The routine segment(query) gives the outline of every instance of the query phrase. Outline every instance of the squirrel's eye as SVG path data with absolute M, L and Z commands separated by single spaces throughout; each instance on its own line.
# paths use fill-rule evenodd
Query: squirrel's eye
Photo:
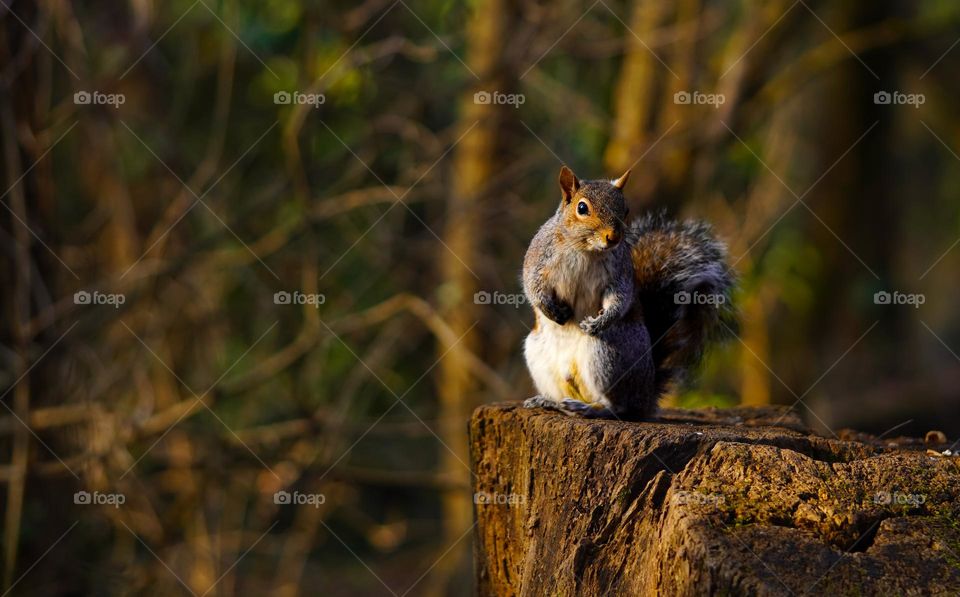
M 580 215 L 587 215 L 589 212 L 589 208 L 587 204 L 583 201 L 582 201 L 578 203 L 577 209 L 577 213 Z

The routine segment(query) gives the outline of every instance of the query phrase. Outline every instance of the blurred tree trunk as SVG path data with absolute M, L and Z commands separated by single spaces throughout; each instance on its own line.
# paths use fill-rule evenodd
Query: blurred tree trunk
M 690 27 L 688 33 L 673 44 L 672 51 L 669 61 L 672 74 L 663 69 L 665 83 L 658 97 L 661 110 L 657 119 L 657 130 L 651 140 L 655 141 L 670 132 L 674 133 L 683 128 L 681 123 L 690 116 L 690 106 L 678 104 L 674 101 L 674 92 L 679 91 L 691 91 L 713 92 L 696 80 L 697 53 L 701 38 L 701 30 L 706 13 L 699 0 L 682 0 L 676 4 L 676 14 L 671 22 L 678 30 Z M 687 204 L 703 199 L 694 193 L 695 189 L 693 173 L 694 157 L 693 147 L 698 142 L 689 136 L 682 136 L 683 142 L 678 142 L 674 139 L 663 139 L 657 168 L 658 180 L 652 195 L 645 197 L 645 204 L 671 206 Z M 634 160 L 644 154 L 641 150 Z M 688 25 L 695 23 L 695 28 Z M 708 84 L 713 85 L 712 79 Z
M 503 91 L 507 89 L 501 67 L 504 47 L 505 0 L 494 0 L 477 4 L 468 26 L 466 62 L 478 78 L 477 88 L 469 89 L 461 101 L 460 120 L 457 130 L 460 141 L 455 150 L 452 180 L 443 239 L 446 246 L 437 248 L 440 259 L 441 289 L 441 311 L 459 341 L 452 345 L 442 342 L 439 347 L 440 437 L 446 445 L 441 450 L 442 471 L 454 478 L 469 476 L 469 460 L 465 425 L 471 411 L 478 401 L 476 397 L 477 385 L 466 362 L 468 351 L 476 351 L 478 336 L 474 328 L 479 318 L 473 298 L 480 280 L 467 264 L 479 264 L 482 241 L 481 203 L 497 170 L 495 160 L 500 107 L 492 102 L 481 104 L 474 101 L 474 91 Z M 461 540 L 471 526 L 473 514 L 471 501 L 463 490 L 450 489 L 443 495 L 444 529 L 443 549 L 452 548 L 437 567 L 436 573 L 429 585 L 430 592 L 441 592 L 448 576 L 464 559 L 469 543 Z
M 14 274 L 12 305 L 10 312 L 12 335 L 15 347 L 16 359 L 13 376 L 16 381 L 13 390 L 13 412 L 20 421 L 29 421 L 29 381 L 27 374 L 29 367 L 29 341 L 25 329 L 30 317 L 29 303 L 30 295 L 30 237 L 24 223 L 28 220 L 23 184 L 15 183 L 9 192 L 12 216 L 10 220 L 15 246 L 13 250 Z M 3 580 L 4 594 L 10 589 L 16 568 L 29 448 L 29 437 L 27 428 L 22 424 L 14 428 L 10 466 L 10 480 L 7 486 L 4 543 L 4 569 Z M 22 171 L 19 147 L 14 136 L 15 126 L 11 95 L 4 94 L 3 102 L 0 106 L 4 134 L 3 153 L 7 180 L 19 181 Z
M 807 326 L 810 340 L 819 346 L 820 359 L 808 359 L 804 369 L 794 371 L 797 386 L 808 385 L 850 348 L 873 322 L 868 310 L 851 310 L 849 297 L 839 295 L 837 289 L 844 288 L 849 294 L 859 283 L 868 287 L 882 283 L 878 277 L 890 270 L 895 257 L 881 248 L 887 243 L 875 242 L 875 238 L 896 239 L 896 205 L 904 202 L 886 200 L 893 185 L 886 177 L 884 152 L 872 150 L 883 130 L 883 120 L 864 108 L 863 97 L 869 97 L 879 80 L 856 59 L 851 58 L 824 76 L 809 101 L 818 121 L 814 146 L 821 152 L 814 157 L 813 179 L 844 154 L 825 178 L 805 200 L 811 211 L 804 214 L 809 235 L 820 249 L 823 277 L 814 287 L 815 295 Z M 821 17 L 840 32 L 869 27 L 883 18 L 868 3 L 856 2 L 821 10 Z M 835 374 L 805 401 L 821 413 L 828 412 L 815 401 L 828 399 L 830 387 L 846 388 L 850 382 Z M 851 151 L 851 145 L 876 122 L 880 122 L 879 130 L 873 129 Z M 855 351 L 843 360 L 850 368 L 859 356 Z M 883 318 L 894 322 L 901 314 L 891 309 Z M 837 423 L 824 413 L 823 422 L 831 427 Z M 898 363 L 910 352 L 898 351 Z M 788 370 L 789 363 L 782 363 L 779 370 Z M 875 158 L 868 165 L 864 156 Z
M 764 364 L 769 358 L 769 312 L 771 304 L 776 297 L 776 289 L 769 285 L 763 285 L 757 293 L 743 301 L 741 315 L 742 326 L 741 337 L 743 343 L 739 350 L 741 367 L 740 403 L 747 406 L 761 406 L 771 404 L 771 375 Z
M 657 91 L 658 84 L 666 70 L 655 55 L 640 40 L 660 26 L 670 8 L 669 4 L 644 0 L 635 0 L 629 24 L 630 31 L 625 32 L 626 48 L 614 94 L 613 121 L 611 125 L 610 136 L 604 155 L 606 175 L 615 176 L 630 167 L 642 153 L 642 148 L 647 139 L 654 104 L 659 98 Z M 645 205 L 650 192 L 655 186 L 655 170 L 634 173 L 631 185 L 635 196 L 639 193 L 644 199 L 640 202 Z
M 10 229 L 13 242 L 9 260 L 13 262 L 12 273 L 3 275 L 12 277 L 11 300 L 9 309 L 4 315 L 9 317 L 14 356 L 11 377 L 15 380 L 12 393 L 12 409 L 7 406 L 21 422 L 30 420 L 30 379 L 27 374 L 30 368 L 30 338 L 26 329 L 30 319 L 31 271 L 30 252 L 31 238 L 25 222 L 29 221 L 25 192 L 26 184 L 21 157 L 21 148 L 16 136 L 17 126 L 14 102 L 16 97 L 8 83 L 4 83 L 3 91 L 0 95 L 0 125 L 4 132 L 2 146 L 5 180 L 3 187 L 7 189 Z M 9 481 L 6 490 L 3 543 L 3 595 L 9 592 L 14 581 L 19 548 L 30 440 L 29 431 L 24 424 L 14 428 L 10 452 Z M 12 53 L 5 22 L 0 34 L 0 64 L 9 64 Z M 25 84 L 17 89 L 17 94 L 32 94 L 32 88 Z

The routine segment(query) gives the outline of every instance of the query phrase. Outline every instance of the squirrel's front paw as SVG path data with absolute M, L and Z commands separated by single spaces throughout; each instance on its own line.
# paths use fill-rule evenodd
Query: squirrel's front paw
M 610 320 L 601 316 L 592 316 L 586 318 L 580 322 L 580 327 L 582 331 L 592 336 L 597 336 L 610 325 Z

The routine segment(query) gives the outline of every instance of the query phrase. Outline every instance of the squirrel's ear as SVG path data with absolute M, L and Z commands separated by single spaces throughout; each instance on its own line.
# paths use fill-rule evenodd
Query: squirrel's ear
M 617 179 L 611 182 L 612 185 L 617 188 L 622 190 L 625 186 L 625 185 L 628 180 L 631 173 L 631 171 L 629 168 L 624 174 Z
M 559 176 L 559 182 L 564 201 L 568 203 L 570 202 L 576 193 L 580 186 L 580 182 L 571 169 L 564 165 L 561 169 Z

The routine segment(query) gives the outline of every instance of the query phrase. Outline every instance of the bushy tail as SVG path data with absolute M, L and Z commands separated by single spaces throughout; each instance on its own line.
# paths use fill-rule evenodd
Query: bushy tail
M 733 332 L 736 321 L 731 295 L 735 282 L 734 274 L 726 262 L 726 246 L 714 237 L 708 224 L 695 221 L 674 222 L 661 213 L 648 215 L 634 222 L 629 231 L 636 277 L 638 297 L 653 346 L 651 350 L 656 372 L 656 386 L 659 393 L 665 392 L 673 381 L 681 381 L 685 374 L 697 366 L 708 344 Z

